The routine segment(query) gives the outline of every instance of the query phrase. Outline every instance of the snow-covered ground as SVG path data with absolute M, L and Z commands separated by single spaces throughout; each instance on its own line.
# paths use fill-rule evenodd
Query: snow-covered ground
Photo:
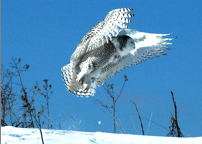
M 150 136 L 135 135 L 125 134 L 117 134 L 98 132 L 82 132 L 76 131 L 62 130 L 44 129 L 42 130 L 43 134 L 44 142 L 46 144 L 96 144 L 94 143 L 101 144 L 106 144 L 110 143 L 110 144 L 114 143 L 119 144 L 202 144 L 202 137 L 179 138 L 168 137 Z M 41 144 L 40 133 L 38 129 L 28 128 L 17 128 L 9 126 L 5 126 L 7 127 L 1 127 L 1 144 L 13 144 L 11 143 L 20 144 Z

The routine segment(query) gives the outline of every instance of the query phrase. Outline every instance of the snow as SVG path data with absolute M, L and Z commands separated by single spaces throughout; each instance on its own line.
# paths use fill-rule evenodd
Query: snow
M 149 136 L 136 135 L 126 134 L 116 134 L 100 132 L 83 132 L 77 131 L 61 130 L 47 129 L 43 129 L 42 131 L 43 133 L 44 143 L 47 144 L 96 144 L 94 143 L 101 144 L 106 144 L 110 143 L 110 144 L 114 143 L 119 144 L 202 144 L 202 137 L 197 137 L 181 138 L 171 137 Z M 11 143 L 20 144 L 41 144 L 40 133 L 38 129 L 32 128 L 17 128 L 10 126 L 4 126 L 6 127 L 1 127 L 1 144 L 13 144 Z

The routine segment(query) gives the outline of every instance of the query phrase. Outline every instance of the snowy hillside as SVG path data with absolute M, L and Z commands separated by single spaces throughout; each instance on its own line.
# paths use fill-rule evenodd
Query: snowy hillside
M 163 137 L 153 136 L 132 135 L 126 134 L 117 134 L 98 132 L 80 132 L 76 131 L 60 130 L 48 130 L 44 129 L 43 132 L 44 143 L 47 144 L 96 144 L 94 143 L 101 144 L 106 144 L 110 143 L 110 144 L 114 143 L 119 144 L 202 144 L 202 137 L 184 138 Z M 41 144 L 40 134 L 38 129 L 28 128 L 17 128 L 9 126 L 5 126 L 7 127 L 1 127 L 1 144 L 9 144 L 13 143 L 18 144 Z

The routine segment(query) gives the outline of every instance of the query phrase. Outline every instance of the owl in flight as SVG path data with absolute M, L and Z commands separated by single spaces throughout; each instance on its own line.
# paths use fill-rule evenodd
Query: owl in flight
M 78 45 L 75 51 L 71 56 L 70 63 L 62 67 L 62 74 L 67 90 L 76 95 L 81 97 L 86 96 L 86 97 L 95 95 L 97 85 L 102 86 L 106 80 L 113 76 L 117 73 L 126 68 L 132 65 L 136 66 L 136 65 L 141 63 L 147 60 L 147 58 L 151 59 L 155 56 L 156 57 L 160 57 L 158 56 L 167 54 L 163 50 L 168 49 L 170 49 L 164 45 L 169 45 L 172 43 L 166 42 L 172 40 L 171 38 L 163 38 L 171 34 L 158 34 L 141 32 L 132 29 L 128 29 L 128 26 L 124 23 L 131 23 L 132 21 L 128 19 L 135 15 L 127 12 L 134 10 L 130 8 L 122 8 L 120 9 L 116 9 L 109 12 L 104 19 L 97 24 L 86 34 Z

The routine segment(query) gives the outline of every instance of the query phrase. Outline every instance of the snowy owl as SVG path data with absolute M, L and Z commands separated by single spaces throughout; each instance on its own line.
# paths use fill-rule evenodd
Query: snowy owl
M 62 67 L 62 74 L 67 90 L 76 95 L 81 97 L 86 96 L 86 97 L 95 95 L 97 85 L 99 86 L 103 85 L 106 80 L 113 76 L 117 73 L 126 68 L 132 65 L 136 66 L 136 65 L 141 63 L 147 60 L 147 58 L 152 59 L 153 56 L 158 57 L 161 55 L 166 55 L 166 53 L 162 50 L 167 49 L 171 49 L 164 45 L 169 45 L 172 43 L 166 42 L 172 40 L 171 38 L 163 38 L 171 34 L 157 34 L 141 32 L 132 29 L 128 29 L 128 27 L 125 23 L 131 23 L 132 21 L 126 18 L 134 17 L 134 14 L 127 13 L 133 9 L 129 8 L 122 8 L 120 9 L 116 9 L 109 12 L 104 19 L 97 24 L 86 34 L 78 45 L 75 51 L 71 56 L 70 63 Z

